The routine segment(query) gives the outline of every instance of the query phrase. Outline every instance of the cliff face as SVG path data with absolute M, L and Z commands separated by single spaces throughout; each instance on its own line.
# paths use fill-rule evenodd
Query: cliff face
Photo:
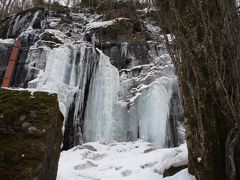
M 19 38 L 23 44 L 11 87 L 32 88 L 45 91 L 56 92 L 60 101 L 61 109 L 65 117 L 64 149 L 68 149 L 83 142 L 99 140 L 107 143 L 114 140 L 122 141 L 136 140 L 141 137 L 161 147 L 177 146 L 183 143 L 184 136 L 181 132 L 183 121 L 182 108 L 173 108 L 176 106 L 182 107 L 179 99 L 178 84 L 171 60 L 166 50 L 160 28 L 156 20 L 148 14 L 146 4 L 135 5 L 129 2 L 117 1 L 113 4 L 108 1 L 97 7 L 93 6 L 85 8 L 84 3 L 72 8 L 67 8 L 56 3 L 45 9 L 37 8 L 23 12 L 1 22 L 0 26 L 8 31 L 0 31 L 0 38 Z M 6 67 L 6 63 L 2 65 L 2 73 Z M 104 102 L 104 107 L 101 111 L 99 108 Z M 153 115 L 150 119 L 148 114 Z M 108 2 L 112 5 L 110 9 Z M 110 128 L 105 126 L 110 124 Z M 11 45 L 2 45 L 6 47 Z
M 0 158 L 0 173 L 2 178 L 8 180 L 32 179 L 41 180 L 51 180 L 56 179 L 57 170 L 62 140 L 62 132 L 61 130 L 63 121 L 63 117 L 59 110 L 57 99 L 56 95 L 51 95 L 42 92 L 38 92 L 31 95 L 28 91 L 18 91 L 0 90 Z

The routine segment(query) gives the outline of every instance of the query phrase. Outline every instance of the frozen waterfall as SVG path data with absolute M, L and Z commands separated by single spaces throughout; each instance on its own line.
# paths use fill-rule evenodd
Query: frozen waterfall
M 130 69 L 124 77 L 124 73 L 119 73 L 116 67 L 111 64 L 109 58 L 99 50 L 88 44 L 81 43 L 73 45 L 64 45 L 58 48 L 50 49 L 46 48 L 39 51 L 39 57 L 44 58 L 40 61 L 36 61 L 36 52 L 33 58 L 30 52 L 28 57 L 27 64 L 28 73 L 27 78 L 36 77 L 28 83 L 28 87 L 43 91 L 56 92 L 58 95 L 61 110 L 65 117 L 65 128 L 69 128 L 65 133 L 65 140 L 68 144 L 67 147 L 87 142 L 98 141 L 102 143 L 110 143 L 116 141 L 131 141 L 139 138 L 153 143 L 157 148 L 167 147 L 168 122 L 170 110 L 170 104 L 173 92 L 173 88 L 177 83 L 176 77 L 169 67 L 157 66 L 151 64 L 137 67 Z
M 119 128 L 117 124 L 120 126 L 124 123 L 122 119 L 117 119 L 115 112 L 115 108 L 118 96 L 119 84 L 119 78 L 118 71 L 115 67 L 110 64 L 109 58 L 100 51 L 100 57 L 96 73 L 94 75 L 90 87 L 90 91 L 86 109 L 84 123 L 84 138 L 86 142 L 99 141 L 107 143 L 112 141 Z
M 149 142 L 153 142 L 154 146 L 159 148 L 166 147 L 166 130 L 167 122 L 169 114 L 169 103 L 172 96 L 172 85 L 175 80 L 167 77 L 162 77 L 154 82 L 148 87 L 142 91 L 142 95 L 135 100 L 135 104 L 130 108 L 132 108 L 131 113 L 134 113 L 133 117 L 137 118 L 139 122 L 139 138 Z
M 85 21 L 92 22 L 95 17 L 96 22 L 99 16 L 91 16 L 90 20 L 83 13 L 74 18 L 85 20 L 75 28 L 76 34 L 73 34 L 72 39 L 63 32 L 52 29 L 47 29 L 40 31 L 34 29 L 34 24 L 38 23 L 39 26 L 44 27 L 44 21 L 36 21 L 37 17 L 41 19 L 41 12 L 39 11 L 34 14 L 32 19 L 28 24 L 24 23 L 29 14 L 22 16 L 17 16 L 10 21 L 11 26 L 7 33 L 9 37 L 14 36 L 21 29 L 25 26 L 26 30 L 22 32 L 21 36 L 26 42 L 32 33 L 34 41 L 25 44 L 29 49 L 26 60 L 23 64 L 25 72 L 20 68 L 19 73 L 26 74 L 19 84 L 23 87 L 27 87 L 35 91 L 46 91 L 52 93 L 57 93 L 59 101 L 60 108 L 65 118 L 64 125 L 64 136 L 63 149 L 68 149 L 76 145 L 86 142 L 98 141 L 107 144 L 117 141 L 134 141 L 140 139 L 153 143 L 155 147 L 160 148 L 171 146 L 176 146 L 183 142 L 184 136 L 182 132 L 181 122 L 183 115 L 181 111 L 178 88 L 178 82 L 173 69 L 170 56 L 168 55 L 164 46 L 154 42 L 146 42 L 143 44 L 137 44 L 126 42 L 122 42 L 118 44 L 107 44 L 101 51 L 93 32 L 92 42 L 87 42 L 84 37 L 91 28 L 81 29 L 82 27 L 90 27 L 85 24 Z M 104 22 L 97 22 L 98 27 L 104 25 Z M 59 19 L 52 18 L 49 23 L 57 21 Z M 78 38 L 80 30 L 82 34 Z M 34 39 L 35 35 L 40 38 Z

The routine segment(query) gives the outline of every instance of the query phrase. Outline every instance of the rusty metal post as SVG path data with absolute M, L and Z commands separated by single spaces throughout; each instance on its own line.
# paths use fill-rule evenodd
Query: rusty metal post
M 14 74 L 14 72 L 16 65 L 18 59 L 21 46 L 21 42 L 20 40 L 16 40 L 14 43 L 14 44 L 9 60 L 8 65 L 5 72 L 2 85 L 2 88 L 5 88 L 10 87 L 12 78 Z

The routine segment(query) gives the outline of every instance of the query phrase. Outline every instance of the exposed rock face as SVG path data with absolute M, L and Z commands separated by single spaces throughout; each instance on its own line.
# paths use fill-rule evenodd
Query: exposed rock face
M 0 172 L 1 178 L 8 180 L 18 179 L 51 180 L 56 179 L 56 176 L 62 140 L 62 133 L 61 129 L 62 127 L 63 117 L 59 110 L 56 95 L 48 95 L 47 93 L 39 92 L 32 95 L 28 92 L 24 91 L 17 91 L 1 90 L 0 93 L 0 157 Z

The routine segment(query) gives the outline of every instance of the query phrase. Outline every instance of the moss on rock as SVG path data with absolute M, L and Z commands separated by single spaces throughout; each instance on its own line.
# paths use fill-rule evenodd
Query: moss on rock
M 0 90 L 0 158 L 0 176 L 7 180 L 27 179 L 46 180 L 51 180 L 56 178 L 60 148 L 62 141 L 62 132 L 61 132 L 63 117 L 59 109 L 56 95 L 52 95 L 42 92 L 37 92 L 32 95 L 28 92 L 24 91 L 18 91 Z

